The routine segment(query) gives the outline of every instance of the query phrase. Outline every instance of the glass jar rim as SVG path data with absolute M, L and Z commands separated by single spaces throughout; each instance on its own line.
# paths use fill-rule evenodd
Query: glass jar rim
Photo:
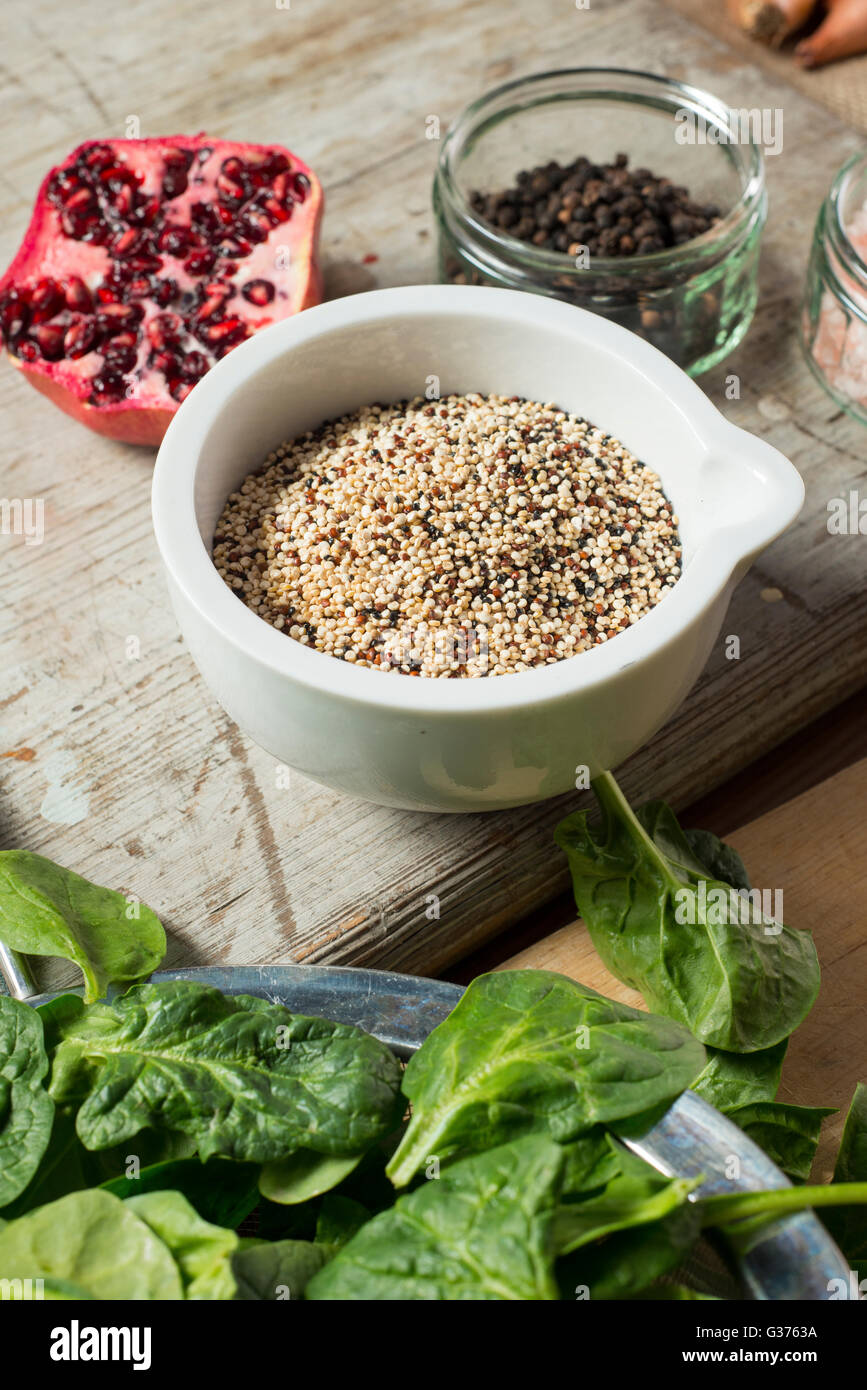
M 867 263 L 852 242 L 843 220 L 842 206 L 857 167 L 861 164 L 867 165 L 867 150 L 861 148 L 853 153 L 837 172 L 830 188 L 824 208 L 823 227 L 833 250 L 848 273 L 859 282 L 860 287 L 867 291 Z
M 478 218 L 457 183 L 457 161 L 469 141 L 496 122 L 529 106 L 549 101 L 603 97 L 623 101 L 644 99 L 659 109 L 688 109 L 728 135 L 732 133 L 731 109 L 711 94 L 689 84 L 638 69 L 591 66 L 550 70 L 513 80 L 493 88 L 464 108 L 447 133 L 439 157 L 436 180 L 445 215 L 469 230 L 475 240 L 492 258 L 553 275 L 587 275 L 567 253 L 540 249 Z M 599 274 L 644 275 L 650 270 L 664 271 L 665 267 L 716 258 L 743 234 L 765 207 L 764 157 L 760 147 L 752 138 L 748 141 L 728 140 L 714 142 L 734 148 L 739 153 L 738 168 L 742 185 L 740 198 L 723 218 L 706 232 L 680 245 L 626 257 L 593 257 L 592 266 Z M 498 111 L 499 103 L 524 92 L 529 96 L 561 84 L 567 89 L 561 93 L 551 89 L 548 95 Z M 620 89 L 605 86 L 605 82 L 622 83 Z M 627 82 L 635 83 L 631 94 Z

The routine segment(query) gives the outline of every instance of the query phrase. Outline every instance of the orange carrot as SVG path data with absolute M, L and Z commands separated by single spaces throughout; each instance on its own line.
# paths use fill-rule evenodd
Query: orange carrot
M 774 47 L 780 46 L 785 39 L 802 27 L 816 6 L 816 0 L 727 0 L 727 8 L 730 18 L 749 36 Z
M 816 31 L 799 43 L 796 48 L 796 56 L 803 66 L 813 68 L 867 51 L 867 0 L 827 0 L 828 13 Z

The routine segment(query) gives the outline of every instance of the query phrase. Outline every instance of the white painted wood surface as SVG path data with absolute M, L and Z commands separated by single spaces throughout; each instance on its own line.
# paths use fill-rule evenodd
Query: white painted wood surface
M 285 10 L 265 1 L 137 0 L 111 11 L 99 0 L 7 0 L 0 107 L 0 260 L 12 259 L 43 172 L 83 138 L 124 134 L 128 117 L 139 117 L 142 135 L 206 129 L 215 135 L 286 143 L 313 165 L 325 183 L 327 202 L 322 244 L 329 294 L 432 279 L 435 234 L 428 199 L 438 143 L 426 138 L 426 117 L 438 114 L 444 131 L 466 102 L 506 78 L 561 66 L 591 64 L 645 67 L 708 87 L 733 105 L 784 108 L 785 152 L 769 164 L 771 215 L 764 245 L 761 307 L 745 344 L 702 384 L 721 403 L 725 373 L 739 374 L 742 399 L 723 405 L 734 421 L 763 434 L 796 462 L 807 480 L 808 502 L 798 525 L 769 551 L 738 591 L 725 628 L 741 637 L 741 661 L 726 661 L 721 644 L 681 713 L 625 771 L 626 787 L 685 801 L 702 793 L 867 680 L 865 538 L 826 533 L 827 499 L 865 485 L 865 434 L 816 387 L 801 358 L 794 330 L 814 215 L 834 170 L 859 142 L 832 116 L 651 0 L 593 0 L 587 11 L 561 0 L 522 5 L 493 0 L 351 4 L 346 0 L 293 0 Z M 148 516 L 152 454 L 99 439 L 62 416 L 4 364 L 0 372 L 0 495 L 45 500 L 46 539 L 40 547 L 0 535 L 2 662 L 0 666 L 0 844 L 31 847 L 98 881 L 139 894 L 161 914 L 172 936 L 169 963 L 349 962 L 433 973 L 562 889 L 567 879 L 550 831 L 572 800 L 482 817 L 421 816 L 351 802 L 299 778 L 280 788 L 272 759 L 245 739 L 210 698 L 179 638 L 163 587 Z

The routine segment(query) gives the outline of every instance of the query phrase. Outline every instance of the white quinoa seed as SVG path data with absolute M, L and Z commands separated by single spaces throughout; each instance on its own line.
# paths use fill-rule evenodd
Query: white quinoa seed
M 348 662 L 417 676 L 453 678 L 508 674 L 571 657 L 611 638 L 646 614 L 676 582 L 682 569 L 678 522 L 655 474 L 619 442 L 575 415 L 521 398 L 471 394 L 366 407 L 279 447 L 229 496 L 214 535 L 213 561 L 221 577 L 254 612 L 291 638 Z

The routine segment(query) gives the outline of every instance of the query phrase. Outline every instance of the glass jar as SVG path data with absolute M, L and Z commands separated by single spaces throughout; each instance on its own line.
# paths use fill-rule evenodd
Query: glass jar
M 439 277 L 446 282 L 498 285 L 558 297 L 610 318 L 652 342 L 694 376 L 719 362 L 745 336 L 756 305 L 758 252 L 766 211 L 763 154 L 752 138 L 740 143 L 732 112 L 717 99 L 685 84 L 646 73 L 619 69 L 583 68 L 548 73 L 506 84 L 479 99 L 462 113 L 443 142 L 434 185 L 434 205 L 439 227 Z M 628 155 L 631 167 L 644 167 L 689 189 L 694 201 L 719 207 L 721 218 L 705 233 L 679 246 L 628 257 L 591 256 L 584 265 L 567 253 L 538 248 L 482 220 L 472 208 L 472 193 L 499 191 L 514 186 L 518 172 L 556 161 L 567 165 L 583 154 L 596 163 L 611 163 L 619 151 Z
M 819 213 L 812 244 L 801 323 L 801 335 L 808 362 L 818 380 L 841 407 L 863 423 L 867 423 L 867 152 L 859 151 L 841 168 Z

